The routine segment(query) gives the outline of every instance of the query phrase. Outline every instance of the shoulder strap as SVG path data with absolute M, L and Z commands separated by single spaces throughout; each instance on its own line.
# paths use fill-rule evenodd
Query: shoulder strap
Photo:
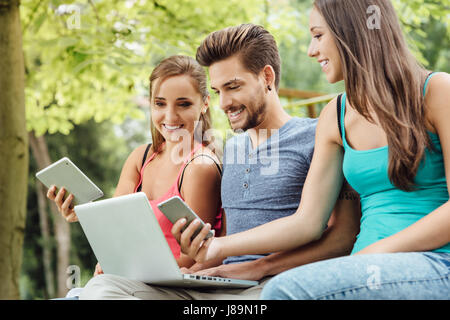
M 342 103 L 341 105 L 342 94 L 339 94 L 337 98 L 337 118 L 338 126 L 341 138 L 342 138 L 342 134 L 341 119 L 341 113 Z
M 144 155 L 142 161 L 141 169 L 144 166 L 147 156 L 149 150 L 152 144 L 150 144 L 152 143 L 148 144 L 145 150 Z M 142 189 L 142 182 L 138 185 L 137 192 L 140 192 Z
M 204 156 L 210 158 L 214 163 L 218 169 L 221 176 L 222 176 L 222 170 L 220 166 L 215 160 L 214 158 L 206 154 L 199 154 L 187 162 L 183 169 L 180 179 L 180 184 L 179 182 L 178 190 L 181 190 L 182 183 L 183 181 L 184 173 L 186 169 L 187 166 L 195 159 L 201 156 Z
M 145 161 L 147 157 L 148 152 L 152 144 L 151 143 L 147 145 L 142 161 L 142 163 L 141 168 L 145 163 Z
M 429 81 L 431 78 L 436 72 L 430 72 L 427 77 L 424 83 L 423 90 L 423 96 L 425 99 L 427 84 L 428 86 Z

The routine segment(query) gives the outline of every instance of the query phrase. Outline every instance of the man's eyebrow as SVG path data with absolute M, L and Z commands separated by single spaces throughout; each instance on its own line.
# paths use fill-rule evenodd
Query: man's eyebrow
M 243 80 L 236 78 L 231 80 L 230 80 L 223 84 L 222 87 L 224 87 L 229 86 L 229 85 L 234 83 L 243 81 Z M 218 90 L 212 86 L 211 87 L 212 90 Z

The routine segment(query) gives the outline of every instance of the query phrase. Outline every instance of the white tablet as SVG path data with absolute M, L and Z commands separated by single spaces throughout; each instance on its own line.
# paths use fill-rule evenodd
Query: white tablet
M 36 173 L 36 177 L 49 189 L 53 184 L 59 189 L 63 186 L 67 191 L 66 196 L 71 192 L 74 196 L 73 204 L 83 204 L 97 199 L 103 196 L 103 192 L 68 158 L 65 157 Z

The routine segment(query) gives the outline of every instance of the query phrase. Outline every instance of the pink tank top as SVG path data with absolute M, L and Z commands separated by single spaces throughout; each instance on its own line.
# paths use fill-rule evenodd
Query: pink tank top
M 189 155 L 184 161 L 184 163 L 179 172 L 175 182 L 163 196 L 157 199 L 153 200 L 149 200 L 153 211 L 159 223 L 162 230 L 175 258 L 179 258 L 181 252 L 180 247 L 178 243 L 171 233 L 171 229 L 173 225 L 158 208 L 157 205 L 162 202 L 174 196 L 178 196 L 184 200 L 180 192 L 178 187 L 180 178 L 183 171 L 185 167 L 191 159 L 192 155 L 203 145 L 199 144 L 193 149 Z M 215 234 L 218 235 L 221 230 L 222 224 L 222 213 L 224 209 L 220 208 L 218 214 L 216 215 L 215 224 L 211 227 L 215 230 Z M 135 188 L 134 192 L 136 192 L 139 187 L 142 183 L 143 177 L 143 173 L 146 167 L 153 159 L 158 153 L 154 152 L 146 162 L 145 162 L 140 171 L 140 178 L 139 182 Z

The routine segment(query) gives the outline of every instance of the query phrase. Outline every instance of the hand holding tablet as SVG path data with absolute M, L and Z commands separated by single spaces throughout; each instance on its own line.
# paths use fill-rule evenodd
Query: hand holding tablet
M 104 195 L 103 193 L 71 160 L 65 157 L 36 173 L 36 177 L 48 188 L 47 197 L 52 200 L 57 204 L 59 210 L 68 221 L 72 222 L 77 220 L 76 216 L 73 210 L 73 205 L 86 203 L 97 199 Z

